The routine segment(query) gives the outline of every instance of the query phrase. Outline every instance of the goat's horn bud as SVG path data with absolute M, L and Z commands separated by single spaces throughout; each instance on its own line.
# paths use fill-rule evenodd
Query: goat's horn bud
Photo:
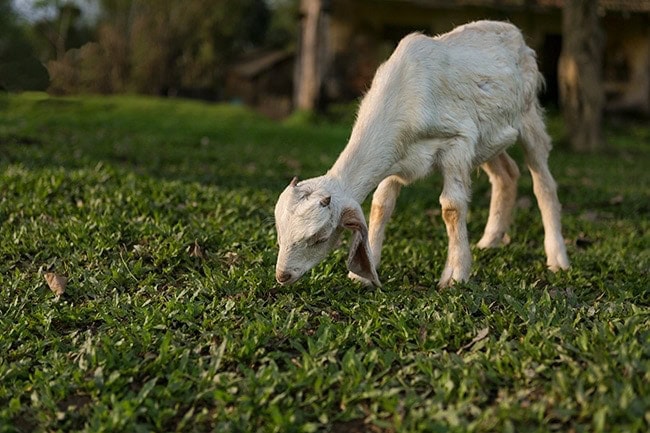
M 325 197 L 320 200 L 320 205 L 323 207 L 328 207 L 331 201 L 331 196 L 327 196 L 329 197 Z
M 298 177 L 293 177 L 293 178 L 290 183 L 291 188 L 292 187 L 296 187 L 296 186 L 298 182 Z

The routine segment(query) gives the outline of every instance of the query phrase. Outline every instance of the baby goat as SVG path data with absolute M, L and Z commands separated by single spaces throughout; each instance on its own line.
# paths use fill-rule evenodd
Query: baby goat
M 511 222 L 519 170 L 504 150 L 521 137 L 545 231 L 544 243 L 548 267 L 553 271 L 569 268 L 569 263 L 561 231 L 560 208 L 555 183 L 547 164 L 551 143 L 545 129 L 537 96 L 544 80 L 538 70 L 534 51 L 526 45 L 519 29 L 506 22 L 478 21 L 461 26 L 448 33 L 432 38 L 419 34 L 405 36 L 388 60 L 379 67 L 368 92 L 363 99 L 348 143 L 333 166 L 325 175 L 299 182 L 295 178 L 280 196 L 275 211 L 279 248 L 275 277 L 280 284 L 291 284 L 324 258 L 336 245 L 343 230 L 350 229 L 355 233 L 348 260 L 350 277 L 380 286 L 376 268 L 380 261 L 385 226 L 392 214 L 400 188 L 438 169 L 443 173 L 444 185 L 439 199 L 449 240 L 447 260 L 439 282 L 440 287 L 467 280 L 470 274 L 471 256 L 466 224 L 470 191 L 470 172 L 479 165 L 488 174 L 492 190 L 488 221 L 477 247 L 486 248 L 501 245 Z M 360 205 L 375 187 L 368 230 Z

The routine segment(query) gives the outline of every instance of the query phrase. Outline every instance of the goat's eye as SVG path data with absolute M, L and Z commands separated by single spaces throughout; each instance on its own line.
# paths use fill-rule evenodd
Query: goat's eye
M 329 239 L 326 237 L 317 237 L 319 238 L 315 238 L 311 243 L 312 247 L 313 246 L 319 245 L 324 243 Z

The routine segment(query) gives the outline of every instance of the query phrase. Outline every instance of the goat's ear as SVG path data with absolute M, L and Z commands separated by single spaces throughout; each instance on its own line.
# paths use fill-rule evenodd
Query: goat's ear
M 354 231 L 354 235 L 351 246 L 347 264 L 348 269 L 353 273 L 368 280 L 377 286 L 381 286 L 371 255 L 368 240 L 368 229 L 362 211 L 357 205 L 356 207 L 347 207 L 342 210 L 340 222 L 341 226 Z
M 290 183 L 291 188 L 292 187 L 296 187 L 298 182 L 298 177 L 296 176 L 295 178 L 294 176 Z

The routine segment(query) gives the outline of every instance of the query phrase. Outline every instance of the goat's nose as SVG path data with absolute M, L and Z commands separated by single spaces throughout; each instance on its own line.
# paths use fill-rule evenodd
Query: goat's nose
M 276 279 L 280 284 L 284 284 L 291 280 L 293 275 L 289 272 L 277 272 L 276 275 Z

